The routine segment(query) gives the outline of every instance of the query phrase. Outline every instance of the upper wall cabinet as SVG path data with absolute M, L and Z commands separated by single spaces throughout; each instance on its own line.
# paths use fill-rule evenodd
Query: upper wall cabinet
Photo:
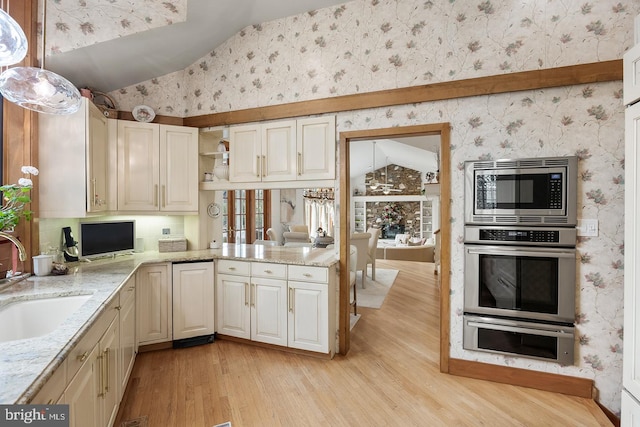
M 296 172 L 295 154 L 296 146 L 296 121 L 282 121 L 278 122 L 235 127 L 230 129 L 230 182 L 281 181 L 296 180 Z
M 312 118 L 297 120 L 297 169 L 298 179 L 307 180 L 335 179 L 335 168 L 336 164 L 335 147 L 336 139 L 335 116 Z
M 94 104 L 86 98 L 82 98 L 81 108 L 76 113 L 69 115 L 59 115 L 39 114 L 39 182 L 40 218 L 66 218 L 83 217 L 115 208 L 108 205 L 109 196 L 108 192 L 116 190 L 108 185 L 110 175 L 116 173 L 115 168 L 111 167 L 108 158 L 108 139 L 107 124 L 108 120 Z
M 187 212 L 198 213 L 198 128 L 125 121 L 119 121 L 117 134 L 118 182 L 118 211 L 134 211 L 143 212 L 158 211 L 182 213 Z
M 299 180 L 312 180 L 335 179 L 335 117 L 322 117 L 317 118 L 272 122 L 230 128 L 230 181 L 239 183 L 244 182 L 287 182 Z

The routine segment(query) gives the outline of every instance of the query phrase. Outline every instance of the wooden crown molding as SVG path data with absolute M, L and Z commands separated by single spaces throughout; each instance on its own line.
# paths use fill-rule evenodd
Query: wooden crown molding
M 183 120 L 185 126 L 202 127 L 227 125 L 339 112 L 443 100 L 564 86 L 622 80 L 623 72 L 622 59 L 608 61 L 513 73 L 445 82 L 327 98 L 233 111 L 188 117 Z

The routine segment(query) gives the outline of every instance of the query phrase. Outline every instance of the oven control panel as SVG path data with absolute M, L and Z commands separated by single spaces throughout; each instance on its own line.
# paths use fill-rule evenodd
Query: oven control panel
M 546 246 L 576 246 L 576 228 L 570 228 L 537 227 L 535 228 L 511 227 L 487 226 L 488 227 L 476 226 L 465 226 L 465 243 L 491 243 L 512 244 Z

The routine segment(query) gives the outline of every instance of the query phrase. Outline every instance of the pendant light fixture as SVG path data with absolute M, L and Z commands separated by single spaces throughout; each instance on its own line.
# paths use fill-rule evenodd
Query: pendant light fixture
M 376 167 L 375 158 L 376 145 L 376 141 L 372 141 L 373 151 L 373 155 L 372 174 L 372 178 L 370 182 L 369 183 L 370 189 L 375 190 L 377 189 L 379 184 L 377 180 L 375 178 L 375 171 Z
M 43 0 L 42 17 L 42 46 L 41 67 L 16 67 L 5 70 L 0 76 L 0 92 L 8 100 L 24 108 L 43 113 L 64 115 L 76 112 L 81 104 L 81 96 L 79 91 L 70 81 L 55 73 L 44 69 L 46 38 L 46 4 L 47 0 Z
M 17 22 L 4 10 L 4 2 L 2 2 L 2 9 L 0 9 L 0 66 L 4 67 L 10 65 L 20 62 L 25 58 L 28 48 L 28 44 L 26 36 L 24 32 Z

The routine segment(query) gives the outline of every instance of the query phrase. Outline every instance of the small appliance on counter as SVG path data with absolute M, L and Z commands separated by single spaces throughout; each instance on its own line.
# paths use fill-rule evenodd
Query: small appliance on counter
M 78 242 L 75 241 L 70 227 L 62 227 L 62 240 L 63 252 L 65 261 L 70 262 L 78 261 L 78 255 L 79 253 L 77 245 Z

